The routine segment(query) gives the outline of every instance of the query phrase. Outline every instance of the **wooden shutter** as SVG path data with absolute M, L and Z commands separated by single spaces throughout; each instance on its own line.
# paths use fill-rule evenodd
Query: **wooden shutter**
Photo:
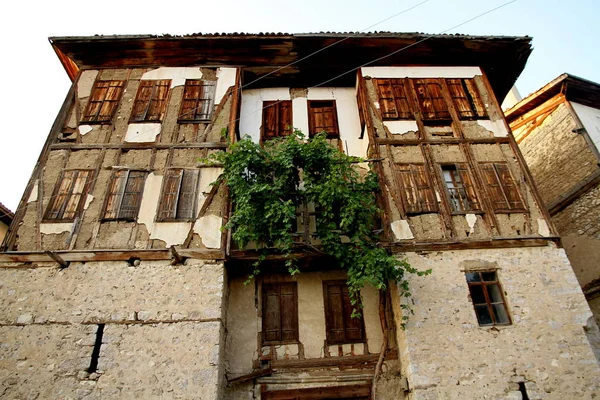
M 167 170 L 163 186 L 162 196 L 159 205 L 158 220 L 165 220 L 175 218 L 177 209 L 177 201 L 183 173 L 183 169 L 171 169 Z
M 449 91 L 458 114 L 461 119 L 475 118 L 488 116 L 487 115 L 485 108 L 473 79 L 446 79 Z
M 292 134 L 292 102 L 288 100 L 283 101 L 267 101 L 263 102 L 262 138 L 266 140 L 276 137 L 286 136 Z
M 450 116 L 446 102 L 443 96 L 442 88 L 437 79 L 414 79 L 414 85 L 419 107 L 423 120 L 449 120 Z
M 214 92 L 215 86 L 213 82 L 198 80 L 191 80 L 187 79 L 185 83 L 184 92 L 178 122 L 192 122 L 196 121 L 209 120 L 212 114 L 212 109 L 214 98 Z
M 493 165 L 496 169 L 499 180 L 504 193 L 509 205 L 509 208 L 513 210 L 518 209 L 523 209 L 525 208 L 523 203 L 518 189 L 513 179 L 507 164 L 505 163 L 497 163 Z
M 466 88 L 466 92 L 470 99 L 474 112 L 477 117 L 486 117 L 487 113 L 486 109 L 476 85 L 474 79 L 464 79 L 463 82 Z
M 298 322 L 297 299 L 297 286 L 295 282 L 288 283 L 268 284 L 264 284 L 262 288 L 263 292 L 262 321 L 263 343 L 267 344 L 296 342 L 298 339 Z
M 44 219 L 49 220 L 71 220 L 75 218 L 82 209 L 84 198 L 87 193 L 93 172 L 92 170 L 71 170 L 69 171 L 63 171 L 53 193 L 52 198 L 46 211 Z
M 470 173 L 468 167 L 467 163 L 456 163 L 456 169 L 460 177 L 466 195 L 469 208 L 470 211 L 480 210 L 481 208 Z
M 95 83 L 83 117 L 82 118 L 82 122 L 92 123 L 95 122 L 111 122 L 122 93 L 124 85 L 124 81 L 118 81 L 112 80 L 110 81 L 96 81 Z
M 364 323 L 362 317 L 356 318 L 352 318 L 352 312 L 354 307 L 351 303 L 347 286 L 346 281 L 324 281 L 325 308 L 326 324 L 326 335 L 328 344 L 335 344 L 359 342 L 364 341 Z
M 506 190 L 502 181 L 502 179 L 507 179 L 507 174 L 510 181 L 509 186 L 511 186 L 513 204 L 518 204 L 521 206 L 515 208 L 523 208 L 517 192 L 518 203 L 514 198 L 516 189 L 514 187 L 514 183 L 510 174 L 504 164 L 485 163 L 481 163 L 482 174 L 491 200 L 495 211 L 506 211 L 511 209 L 511 202 L 507 196 Z M 501 166 L 500 168 L 503 172 L 503 178 L 501 178 L 496 167 Z
M 438 208 L 435 194 L 431 180 L 427 172 L 425 164 L 402 164 L 397 166 L 396 169 L 401 187 L 401 192 L 405 201 L 406 213 L 414 213 L 437 212 Z
M 382 112 L 383 119 L 413 119 L 406 93 L 406 88 L 403 79 L 375 79 L 379 95 L 379 100 Z
M 131 121 L 136 122 L 150 122 L 154 121 L 158 122 L 162 120 L 166 109 L 168 93 L 171 80 L 141 80 L 140 84 L 132 112 Z
M 116 172 L 111 182 L 104 215 L 104 219 L 115 219 L 134 220 L 137 216 L 141 202 L 141 200 L 146 173 L 141 171 L 136 171 L 122 170 Z
M 181 185 L 177 202 L 177 208 L 176 219 L 194 219 L 195 215 L 198 186 L 199 174 L 199 170 L 185 169 L 187 170 L 183 170 L 183 177 L 181 180 Z
M 333 101 L 308 101 L 309 121 L 309 128 L 311 137 L 324 131 L 327 132 L 327 138 L 339 138 L 339 131 L 337 118 L 336 103 Z

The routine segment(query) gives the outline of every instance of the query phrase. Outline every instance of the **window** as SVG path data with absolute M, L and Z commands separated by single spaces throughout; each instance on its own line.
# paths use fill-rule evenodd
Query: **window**
M 349 293 L 346 281 L 342 280 L 334 281 L 323 281 L 326 325 L 326 336 L 328 344 L 333 344 L 365 342 L 364 327 L 364 322 L 362 316 L 357 318 L 352 318 L 352 312 L 354 308 L 350 301 Z
M 117 80 L 99 81 L 101 80 L 95 82 L 92 92 L 83 117 L 82 118 L 82 122 L 88 123 L 110 123 L 117 108 L 118 103 L 123 92 L 125 81 Z
M 421 114 L 421 118 L 425 121 L 446 121 L 451 120 L 451 118 L 445 98 L 443 96 L 443 90 L 440 82 L 436 79 L 413 79 L 418 104 Z
M 339 132 L 336 107 L 336 104 L 334 100 L 326 101 L 309 101 L 308 102 L 309 126 L 310 136 L 313 136 L 324 131 L 326 132 L 328 138 L 339 138 Z
M 46 211 L 44 220 L 73 220 L 81 211 L 85 203 L 94 172 L 93 170 L 70 170 L 63 172 L 56 185 L 50 202 Z
M 432 187 L 426 168 L 425 164 L 397 164 L 396 171 L 398 182 L 401 187 L 400 191 L 405 204 L 407 214 L 412 214 L 433 212 L 437 212 L 438 208 L 435 193 Z
M 442 165 L 441 167 L 446 189 L 453 212 L 463 212 L 480 210 L 480 205 L 475 192 L 471 177 L 466 164 L 461 163 L 453 165 Z
M 171 80 L 142 80 L 139 87 L 131 116 L 130 122 L 158 122 L 162 121 L 166 110 L 168 93 Z
M 497 271 L 489 271 L 487 272 L 466 272 L 466 279 L 468 284 L 471 297 L 477 317 L 480 326 L 501 325 L 507 325 L 511 323 L 508 313 L 501 285 L 497 278 Z
M 525 209 L 523 202 L 509 169 L 507 163 L 480 163 L 485 184 L 487 187 L 489 195 L 493 205 L 494 211 L 499 212 L 505 212 L 524 211 Z
M 287 283 L 263 284 L 262 289 L 262 331 L 263 345 L 273 344 L 292 343 L 298 342 L 298 318 L 297 295 L 297 286 L 296 282 L 285 282 Z
M 195 215 L 198 191 L 199 176 L 200 176 L 199 170 L 187 169 L 169 169 L 166 174 L 159 207 L 158 218 L 159 221 L 173 220 L 185 220 L 194 219 Z
M 473 79 L 447 79 L 446 82 L 452 99 L 457 112 L 460 119 L 466 119 L 481 118 L 488 117 L 485 108 Z
M 410 109 L 405 86 L 403 79 L 375 79 L 375 84 L 378 90 L 380 107 L 381 105 L 382 115 L 384 120 L 406 119 L 414 119 L 413 115 Z
M 179 115 L 178 122 L 183 123 L 187 123 L 199 121 L 205 121 L 211 119 L 215 88 L 215 82 L 198 80 L 191 80 L 187 79 L 185 83 L 183 98 Z
M 277 137 L 286 136 L 292 134 L 292 102 L 288 100 L 284 101 L 267 101 L 263 102 L 262 138 L 263 141 Z
M 113 175 L 105 208 L 104 219 L 113 220 L 135 220 L 138 214 L 146 175 L 146 171 L 120 170 Z

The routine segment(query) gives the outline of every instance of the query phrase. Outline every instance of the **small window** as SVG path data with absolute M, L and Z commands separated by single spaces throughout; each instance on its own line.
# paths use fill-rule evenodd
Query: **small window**
M 401 195 L 405 204 L 406 214 L 413 214 L 435 212 L 439 211 L 434 190 L 433 189 L 432 182 L 427 172 L 425 164 L 400 164 L 396 166 L 396 173 L 398 178 L 398 182 L 401 188 Z
M 518 189 L 508 167 L 507 163 L 480 163 L 484 180 L 491 200 L 493 205 L 494 211 L 499 212 L 506 212 L 525 211 L 525 207 Z
M 195 218 L 199 179 L 200 175 L 199 170 L 187 169 L 168 169 L 163 186 L 162 195 L 159 206 L 158 221 L 177 220 L 189 220 Z
M 346 281 L 340 280 L 323 282 L 324 292 L 326 327 L 326 336 L 328 344 L 356 343 L 365 341 L 364 328 L 364 322 L 362 316 L 356 318 L 352 318 L 352 312 L 354 308 L 350 301 L 349 293 Z
M 487 117 L 487 113 L 476 86 L 473 79 L 447 79 L 446 82 L 452 99 L 457 112 L 460 119 L 470 119 L 483 118 Z
M 262 337 L 264 345 L 273 344 L 294 343 L 298 342 L 299 337 L 298 332 L 298 323 L 297 286 L 296 282 L 285 282 L 287 283 L 263 284 L 262 289 Z
M 460 163 L 461 164 L 449 165 L 442 165 L 441 167 L 446 189 L 453 212 L 461 212 L 476 211 L 480 210 L 480 205 L 475 192 L 471 177 L 466 164 Z
M 450 121 L 451 117 L 449 112 L 447 103 L 443 95 L 443 90 L 440 82 L 436 79 L 413 79 L 414 85 L 421 117 L 425 121 Z
M 67 221 L 72 220 L 79 215 L 85 203 L 94 172 L 93 170 L 71 170 L 63 172 L 56 185 L 50 202 L 45 214 L 44 220 L 56 220 Z
M 214 81 L 191 80 L 187 79 L 185 83 L 184 91 L 178 122 L 183 123 L 191 123 L 199 121 L 207 121 L 211 119 L 214 99 L 215 87 Z
M 329 101 L 308 101 L 309 127 L 310 133 L 310 137 L 322 132 L 326 132 L 328 138 L 339 138 L 339 130 L 337 116 L 336 103 L 333 99 Z
M 161 122 L 166 111 L 168 93 L 171 81 L 169 80 L 142 80 L 139 87 L 131 116 L 130 122 Z
M 382 116 L 384 120 L 395 120 L 414 119 L 413 115 L 410 109 L 405 86 L 403 79 L 376 79 L 375 83 L 378 90 L 380 104 L 382 112 Z
M 471 297 L 477 317 L 480 326 L 507 325 L 511 323 L 503 293 L 502 288 L 498 280 L 496 271 L 488 271 L 486 272 L 466 272 L 466 279 L 468 284 Z
M 263 141 L 278 137 L 286 136 L 292 134 L 292 102 L 288 100 L 284 101 L 267 101 L 263 102 L 262 138 Z
M 145 180 L 147 173 L 142 171 L 124 170 L 119 170 L 113 175 L 105 208 L 104 219 L 111 220 L 127 220 L 132 221 L 136 219 L 138 214 Z
M 119 101 L 123 92 L 125 81 L 117 80 L 99 81 L 101 80 L 95 82 L 94 86 L 85 111 L 81 121 L 88 124 L 95 123 L 110 123 L 112 120 L 116 110 Z

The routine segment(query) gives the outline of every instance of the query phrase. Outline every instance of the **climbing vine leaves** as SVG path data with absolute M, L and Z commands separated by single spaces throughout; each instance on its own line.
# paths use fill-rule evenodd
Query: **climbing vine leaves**
M 410 266 L 406 261 L 390 255 L 378 242 L 377 220 L 380 212 L 376 202 L 376 193 L 379 189 L 377 177 L 362 159 L 346 155 L 328 143 L 324 133 L 307 140 L 301 132 L 296 130 L 293 135 L 265 142 L 262 146 L 246 137 L 231 146 L 229 151 L 215 154 L 209 161 L 223 163 L 224 170 L 222 178 L 230 190 L 234 212 L 225 228 L 232 230 L 232 238 L 241 249 L 252 243 L 258 248 L 260 255 L 251 278 L 260 273 L 260 265 L 268 254 L 279 254 L 287 257 L 286 265 L 292 275 L 299 272 L 296 261 L 292 254 L 300 247 L 313 245 L 295 242 L 292 232 L 296 231 L 296 210 L 306 204 L 312 204 L 317 212 L 316 234 L 320 243 L 314 248 L 334 258 L 342 269 L 347 271 L 347 283 L 353 304 L 357 304 L 361 288 L 367 284 L 384 291 L 389 281 L 398 281 L 405 297 L 411 296 L 405 276 L 406 272 L 423 274 Z

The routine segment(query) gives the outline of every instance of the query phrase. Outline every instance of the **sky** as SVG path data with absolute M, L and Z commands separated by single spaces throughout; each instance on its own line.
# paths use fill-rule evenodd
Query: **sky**
M 35 2 L 8 2 L 3 5 L 4 20 L 0 27 L 0 47 L 3 51 L 0 63 L 2 82 L 0 105 L 4 119 L 0 149 L 0 201 L 12 210 L 16 209 L 55 118 L 69 89 L 71 83 L 48 41 L 48 37 L 126 34 L 181 34 L 227 32 L 276 32 L 299 33 L 331 31 L 342 32 L 377 31 L 442 33 L 487 11 L 510 2 L 505 6 L 447 32 L 477 35 L 532 36 L 534 50 L 516 84 L 522 96 L 529 94 L 563 73 L 567 72 L 600 83 L 600 23 L 600 0 L 378 0 L 360 1 L 356 0 L 252 1 L 227 0 L 194 2 L 174 0 L 164 1 L 104 0 L 98 3 L 77 1 L 56 0 Z M 412 10 L 390 18 L 414 6 Z

